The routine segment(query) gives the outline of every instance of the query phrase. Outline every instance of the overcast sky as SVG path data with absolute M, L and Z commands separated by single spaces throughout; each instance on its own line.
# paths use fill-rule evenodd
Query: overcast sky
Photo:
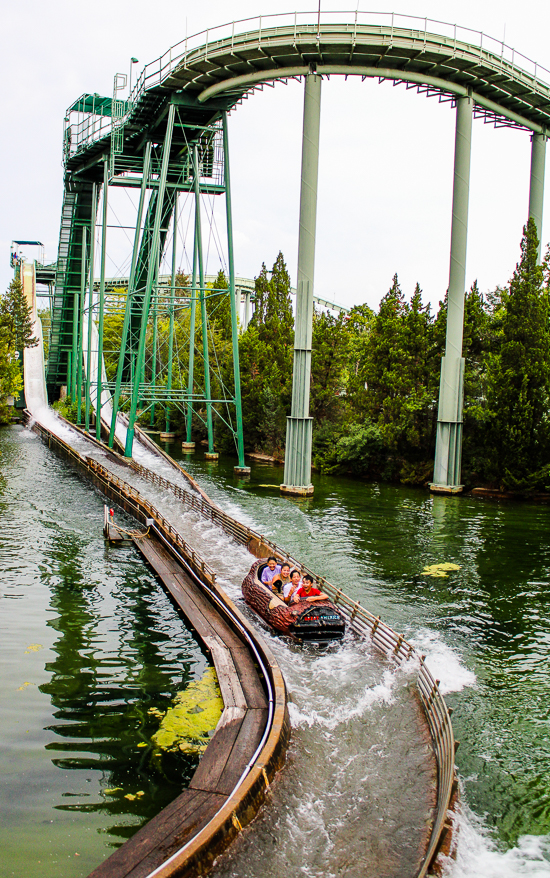
M 410 295 L 417 280 L 434 306 L 444 294 L 448 278 L 455 112 L 449 106 L 388 83 L 333 77 L 323 84 L 315 289 L 319 295 L 350 305 L 366 302 L 375 308 L 397 272 L 405 294 Z M 3 289 L 10 281 L 9 246 L 12 239 L 39 239 L 45 243 L 47 259 L 56 259 L 62 192 L 61 144 L 65 109 L 84 92 L 112 95 L 113 74 L 128 71 L 131 55 L 139 58 L 138 70 L 188 33 L 252 15 L 294 10 L 286 0 L 239 0 L 235 2 L 175 0 L 94 0 L 93 5 L 56 0 L 22 0 L 3 9 L 2 36 L 3 91 L 1 96 L 4 130 L 0 145 L 4 159 L 0 221 L 0 283 Z M 303 86 L 294 82 L 254 94 L 231 114 L 229 125 L 237 275 L 250 277 L 257 274 L 264 260 L 269 268 L 282 249 L 294 284 L 296 272 Z M 475 120 L 473 134 L 467 285 L 477 278 L 483 291 L 507 282 L 518 259 L 519 243 L 528 205 L 530 142 L 527 132 L 497 129 Z M 550 5 L 536 0 L 474 0 L 410 0 L 394 11 L 389 2 L 378 0 L 376 11 L 393 11 L 459 23 L 506 41 L 527 56 L 550 69 Z M 322 9 L 354 9 L 355 3 L 325 0 Z M 212 245 L 207 271 L 217 271 L 221 259 Z M 550 211 L 546 209 L 542 241 L 550 241 Z M 315 2 L 297 8 L 317 9 Z M 221 198 L 215 212 L 223 214 Z

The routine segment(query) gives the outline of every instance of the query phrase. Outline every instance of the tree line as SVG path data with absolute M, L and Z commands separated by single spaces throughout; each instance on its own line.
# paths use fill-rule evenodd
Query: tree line
M 320 471 L 415 484 L 426 483 L 432 478 L 441 362 L 445 347 L 447 300 L 443 298 L 435 314 L 423 300 L 419 283 L 407 299 L 395 275 L 376 312 L 364 303 L 337 317 L 325 311 L 314 311 L 310 411 L 313 418 L 313 463 Z M 465 295 L 463 355 L 465 359 L 463 477 L 466 485 L 487 484 L 518 491 L 550 490 L 550 329 L 549 325 L 550 249 L 541 266 L 538 262 L 538 238 L 533 219 L 523 229 L 519 260 L 510 283 L 483 295 L 476 282 Z M 287 419 L 291 404 L 294 324 L 290 277 L 281 252 L 269 272 L 264 263 L 255 281 L 255 310 L 248 326 L 238 337 L 245 448 L 283 458 Z M 206 299 L 212 398 L 220 400 L 233 395 L 233 372 L 230 307 L 226 276 L 220 272 Z M 16 279 L 0 302 L 0 419 L 8 417 L 5 399 L 21 386 L 15 351 L 34 341 L 20 283 Z M 151 320 L 147 333 L 146 383 L 155 372 L 157 386 L 166 384 L 170 320 L 167 300 L 158 308 L 155 352 Z M 186 390 L 188 383 L 190 309 L 180 300 L 174 314 L 174 356 L 172 388 Z M 111 300 L 105 316 L 104 339 L 107 376 L 114 381 L 120 348 L 124 305 L 123 298 Z M 234 450 L 234 436 L 223 406 L 216 403 L 215 440 L 220 451 Z M 204 393 L 202 328 L 197 307 L 194 393 Z M 193 434 L 196 442 L 206 437 L 205 410 L 199 403 L 193 417 Z M 150 411 L 143 413 L 140 423 L 164 429 L 165 404 L 157 404 L 153 419 Z M 185 433 L 184 407 L 170 407 L 171 428 Z M 176 282 L 177 292 L 186 295 L 190 279 L 180 271 Z M 123 409 L 130 402 L 122 396 Z
M 324 473 L 349 473 L 362 478 L 421 484 L 432 480 L 441 361 L 445 349 L 447 298 L 440 302 L 435 315 L 423 300 L 419 283 L 407 301 L 396 274 L 376 313 L 365 304 L 352 308 L 348 315 L 333 316 L 323 311 L 314 314 L 310 411 L 313 418 L 313 464 Z M 550 490 L 550 329 L 549 325 L 550 253 L 539 266 L 536 225 L 531 218 L 523 230 L 520 258 L 509 284 L 483 295 L 475 282 L 465 296 L 463 354 L 465 358 L 463 480 L 467 485 L 488 484 L 515 491 Z M 240 336 L 241 374 L 245 439 L 249 447 L 282 457 L 291 396 L 293 323 L 288 272 L 280 253 L 269 279 L 265 264 L 256 280 L 256 309 L 248 329 Z

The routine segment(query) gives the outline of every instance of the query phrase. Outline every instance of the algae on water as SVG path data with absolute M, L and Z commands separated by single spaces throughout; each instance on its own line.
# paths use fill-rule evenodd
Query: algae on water
M 460 570 L 460 565 L 447 562 L 444 563 L 428 565 L 423 569 L 422 574 L 433 577 L 443 578 L 448 576 L 448 572 Z
M 174 706 L 169 709 L 162 719 L 159 729 L 152 737 L 152 742 L 157 750 L 168 751 L 179 751 L 192 754 L 199 754 L 204 752 L 220 718 L 224 707 L 214 667 L 208 667 L 200 681 L 191 682 L 184 692 L 178 693 L 174 700 Z

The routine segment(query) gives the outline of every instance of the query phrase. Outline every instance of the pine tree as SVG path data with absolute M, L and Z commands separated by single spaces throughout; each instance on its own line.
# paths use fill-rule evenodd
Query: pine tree
M 417 282 L 409 307 L 404 316 L 403 339 L 403 349 L 404 355 L 402 389 L 403 398 L 402 425 L 403 430 L 401 446 L 407 457 L 417 457 L 427 463 L 433 453 L 435 418 L 435 387 L 433 379 L 433 361 L 430 304 L 424 306 L 422 302 L 422 292 Z
M 267 312 L 267 307 L 269 292 L 269 279 L 267 276 L 267 269 L 265 263 L 262 263 L 260 274 L 255 278 L 254 307 L 254 312 L 250 322 L 255 326 L 259 326 L 265 323 Z
M 313 323 L 310 413 L 314 420 L 314 429 L 317 429 L 327 422 L 336 424 L 343 418 L 343 402 L 346 383 L 346 369 L 348 364 L 350 335 L 346 330 L 343 315 L 335 317 L 325 312 L 315 312 Z
M 502 322 L 502 341 L 499 352 L 491 358 L 488 377 L 488 404 L 490 421 L 491 459 L 493 473 L 504 486 L 520 489 L 533 482 L 533 474 L 548 464 L 550 445 L 549 407 L 550 403 L 550 338 L 548 325 L 549 311 L 549 288 L 543 284 L 543 269 L 538 263 L 538 240 L 535 222 L 531 217 L 524 228 L 521 246 L 521 257 L 511 281 Z
M 486 468 L 487 444 L 487 364 L 492 342 L 491 333 L 492 321 L 490 307 L 479 290 L 476 280 L 465 297 L 464 308 L 463 355 L 465 359 L 463 417 L 463 449 L 462 470 L 464 480 L 483 480 Z
M 240 337 L 239 343 L 244 432 L 247 447 L 263 448 L 271 453 L 283 447 L 286 430 L 286 417 L 290 410 L 293 354 L 293 318 L 290 294 L 290 279 L 282 253 L 279 253 L 273 267 L 270 280 L 264 263 L 255 283 L 255 311 L 247 329 Z
M 401 432 L 401 412 L 403 404 L 403 391 L 404 365 L 406 357 L 404 346 L 405 342 L 404 321 L 408 308 L 395 273 L 390 289 L 381 301 L 379 311 L 371 330 L 367 346 L 367 358 L 365 366 L 366 392 L 365 400 L 367 416 L 378 425 L 389 451 L 396 452 Z
M 28 306 L 21 281 L 15 277 L 10 284 L 7 291 L 0 299 L 0 322 L 7 331 L 10 343 L 14 345 L 16 350 L 21 350 L 38 345 L 38 339 L 32 335 L 32 328 L 33 324 L 30 307 Z

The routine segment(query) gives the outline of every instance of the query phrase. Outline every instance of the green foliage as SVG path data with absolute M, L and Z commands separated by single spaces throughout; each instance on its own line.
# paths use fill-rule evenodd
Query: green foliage
M 506 488 L 520 489 L 521 485 L 530 486 L 532 474 L 546 467 L 550 450 L 550 355 L 548 283 L 544 283 L 543 268 L 537 263 L 538 241 L 535 222 L 531 217 L 524 229 L 521 245 L 521 258 L 516 267 L 505 302 L 505 310 L 502 319 L 499 349 L 488 360 L 488 470 Z
M 10 283 L 7 291 L 0 299 L 0 323 L 8 336 L 9 342 L 15 349 L 20 351 L 26 348 L 35 346 L 39 343 L 32 333 L 32 321 L 31 310 L 27 303 L 21 281 L 16 278 Z
M 75 399 L 74 403 L 69 395 L 63 399 L 58 400 L 53 403 L 53 408 L 64 418 L 72 423 L 77 423 L 78 408 L 78 404 Z
M 312 375 L 310 397 L 310 412 L 318 428 L 325 422 L 337 422 L 344 417 L 344 405 L 350 343 L 350 334 L 347 329 L 343 315 L 336 317 L 323 312 L 314 314 L 312 341 Z
M 364 419 L 377 427 L 382 438 L 388 459 L 385 471 L 396 472 L 409 461 L 422 464 L 422 472 L 433 454 L 436 402 L 436 352 L 429 306 L 423 306 L 420 287 L 417 283 L 410 303 L 407 303 L 395 275 L 390 289 L 380 304 L 379 312 L 369 321 L 369 330 L 356 341 L 355 348 L 359 356 L 352 385 L 352 401 L 356 419 Z
M 49 350 L 49 339 L 51 323 L 51 313 L 49 308 L 45 308 L 43 309 L 38 309 L 37 313 L 42 325 L 42 331 L 44 354 L 44 360 L 47 361 Z
M 0 327 L 0 424 L 6 424 L 10 423 L 13 408 L 6 403 L 9 396 L 15 396 L 19 393 L 23 386 L 23 381 L 17 353 L 8 339 L 2 327 Z
M 39 342 L 32 335 L 31 311 L 27 304 L 20 280 L 16 278 L 10 284 L 7 290 L 0 298 L 0 424 L 5 424 L 10 422 L 13 409 L 7 403 L 8 397 L 18 395 L 23 386 L 21 353 L 25 348 L 34 346 Z
M 292 382 L 293 342 L 293 318 L 290 295 L 290 279 L 282 253 L 279 252 L 269 280 L 265 263 L 255 281 L 255 312 L 246 330 L 239 338 L 239 349 L 244 436 L 246 448 L 277 454 L 283 448 L 286 432 L 286 418 L 290 411 Z
M 332 454 L 326 456 L 322 470 L 328 473 L 347 473 L 366 478 L 378 475 L 384 465 L 385 455 L 384 441 L 380 428 L 372 423 L 350 425 L 345 435 L 341 435 L 332 449 Z

